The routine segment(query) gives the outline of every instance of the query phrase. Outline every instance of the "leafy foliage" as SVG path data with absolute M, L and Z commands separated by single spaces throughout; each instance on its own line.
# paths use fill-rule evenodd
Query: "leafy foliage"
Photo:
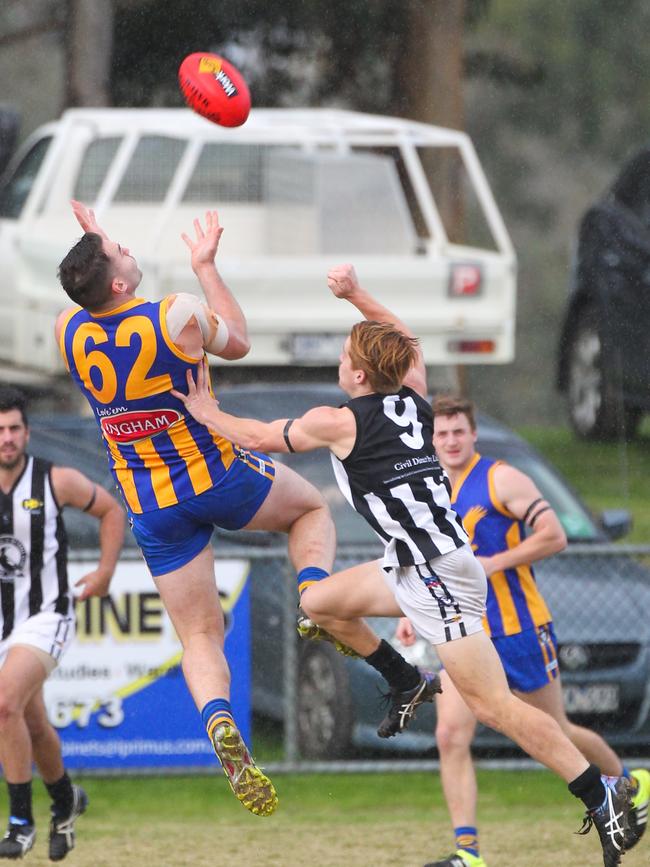
M 400 109 L 400 60 L 407 46 L 409 8 L 423 0 L 326 0 L 243 0 L 237 6 L 198 0 L 176 0 L 173 6 L 150 0 L 123 4 L 116 18 L 113 76 L 113 95 L 116 104 L 140 106 L 153 104 L 180 105 L 175 73 L 184 55 L 196 51 L 211 51 L 224 54 L 241 68 L 251 87 L 255 106 L 339 104 L 362 110 L 380 112 Z M 466 0 L 467 20 L 474 25 L 489 7 L 489 0 Z

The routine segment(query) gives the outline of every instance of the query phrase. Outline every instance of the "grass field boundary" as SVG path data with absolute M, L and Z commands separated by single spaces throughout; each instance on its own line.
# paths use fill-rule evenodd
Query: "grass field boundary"
M 439 772 L 439 761 L 433 759 L 385 760 L 370 759 L 364 760 L 307 761 L 289 762 L 284 761 L 264 763 L 264 770 L 270 775 L 292 775 L 387 774 L 422 773 Z M 208 776 L 220 773 L 220 769 L 215 760 L 215 765 L 207 767 L 185 767 L 157 769 L 153 768 L 134 769 L 125 768 L 113 771 L 85 769 L 76 773 L 81 777 L 107 778 L 182 777 Z M 526 758 L 488 759 L 477 758 L 474 763 L 477 768 L 487 771 L 517 772 L 524 771 L 546 771 L 546 768 L 534 760 Z M 647 757 L 625 757 L 624 762 L 627 767 L 650 767 L 650 762 Z

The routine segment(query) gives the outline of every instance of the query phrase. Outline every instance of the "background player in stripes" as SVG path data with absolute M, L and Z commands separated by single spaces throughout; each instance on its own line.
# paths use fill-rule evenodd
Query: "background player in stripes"
M 49 836 L 49 859 L 55 861 L 62 860 L 74 845 L 74 821 L 86 809 L 87 799 L 81 787 L 73 785 L 64 768 L 59 737 L 47 719 L 42 687 L 75 636 L 74 604 L 67 574 L 67 541 L 61 510 L 69 506 L 86 512 L 99 520 L 100 558 L 97 567 L 77 582 L 79 599 L 107 595 L 124 537 L 125 515 L 117 501 L 76 469 L 51 465 L 28 454 L 29 432 L 24 397 L 17 389 L 0 386 L 0 621 L 2 629 L 0 644 L 0 757 L 9 794 L 9 826 L 0 844 L 0 858 L 20 858 L 34 845 L 35 829 L 32 807 L 32 764 L 34 760 L 52 800 L 52 817 Z
M 572 793 L 583 800 L 587 808 L 586 827 L 596 823 L 606 867 L 619 864 L 630 805 L 627 779 L 602 777 L 598 767 L 588 762 L 549 716 L 511 694 L 500 659 L 481 623 L 486 599 L 486 575 L 471 551 L 462 523 L 451 507 L 449 481 L 440 467 L 432 443 L 433 417 L 426 395 L 425 367 L 420 349 L 406 326 L 360 287 L 353 268 L 347 264 L 330 270 L 327 283 L 336 296 L 351 302 L 367 320 L 355 325 L 345 343 L 339 364 L 339 383 L 350 399 L 342 408 L 318 407 L 296 420 L 279 419 L 268 424 L 223 413 L 209 393 L 206 370 L 200 368 L 197 388 L 188 372 L 188 396 L 181 399 L 192 414 L 210 427 L 251 447 L 283 452 L 329 447 L 339 487 L 352 505 L 362 514 L 386 545 L 383 560 L 357 566 L 323 580 L 303 593 L 302 606 L 314 622 L 365 656 L 370 650 L 360 625 L 363 616 L 389 616 L 400 609 L 410 617 L 418 631 L 434 644 L 449 676 L 473 712 L 482 722 L 507 734 L 530 754 L 566 780 Z
M 630 778 L 635 789 L 626 849 L 635 844 L 645 830 L 650 789 L 650 772 L 638 769 L 629 774 L 618 757 L 598 734 L 568 721 L 564 707 L 557 656 L 557 645 L 550 612 L 536 584 L 531 564 L 564 549 L 567 538 L 554 511 L 528 476 L 504 462 L 482 457 L 475 449 L 477 434 L 474 403 L 459 396 L 443 396 L 433 401 L 435 450 L 452 484 L 451 503 L 463 520 L 473 548 L 489 579 L 485 625 L 503 664 L 511 690 L 524 701 L 550 714 L 580 751 L 606 774 Z M 441 779 L 455 834 L 456 853 L 426 867 L 486 867 L 480 853 L 476 819 L 477 785 L 470 749 L 477 721 L 446 672 L 442 671 L 443 693 L 437 699 L 436 742 L 440 758 Z M 397 636 L 406 646 L 415 640 L 414 630 L 406 617 L 398 625 Z

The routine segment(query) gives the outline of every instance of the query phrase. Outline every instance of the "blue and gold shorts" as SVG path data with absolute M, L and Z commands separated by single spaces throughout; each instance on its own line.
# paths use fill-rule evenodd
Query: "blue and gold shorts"
M 557 642 L 552 622 L 538 627 L 528 629 L 514 635 L 493 637 L 492 640 L 502 662 L 510 688 L 525 693 L 536 691 L 555 679 L 559 673 L 557 654 Z
M 215 526 L 229 530 L 240 530 L 250 522 L 268 495 L 275 475 L 275 467 L 271 458 L 261 453 L 241 450 L 227 472 L 216 486 L 198 495 L 166 508 L 130 515 L 131 528 L 153 577 L 169 573 L 187 564 L 203 550 L 210 540 Z

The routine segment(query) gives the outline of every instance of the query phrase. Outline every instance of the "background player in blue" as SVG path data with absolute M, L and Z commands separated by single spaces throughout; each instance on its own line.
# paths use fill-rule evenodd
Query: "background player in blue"
M 289 533 L 289 555 L 304 581 L 328 575 L 333 560 L 335 535 L 330 513 L 320 493 L 299 475 L 262 454 L 251 452 L 217 435 L 192 419 L 170 391 L 185 384 L 186 371 L 195 370 L 207 351 L 224 359 L 243 358 L 249 349 L 246 321 L 239 305 L 217 271 L 215 257 L 222 231 L 215 211 L 207 212 L 205 228 L 195 219 L 195 239 L 182 235 L 191 253 L 191 264 L 208 304 L 189 294 L 172 295 L 154 303 L 135 297 L 142 275 L 130 250 L 109 238 L 99 227 L 92 211 L 73 201 L 73 210 L 85 234 L 61 262 L 58 278 L 76 306 L 63 312 L 56 321 L 56 336 L 71 376 L 89 402 L 102 433 L 111 468 L 126 503 L 132 528 L 182 645 L 184 676 L 235 796 L 253 813 L 266 816 L 274 811 L 278 800 L 272 783 L 255 765 L 234 723 L 230 705 L 230 675 L 224 653 L 224 620 L 219 601 L 210 539 L 215 525 L 231 529 L 247 528 Z
M 463 397 L 443 396 L 433 401 L 435 450 L 452 484 L 452 504 L 462 518 L 472 546 L 488 577 L 488 597 L 485 625 L 504 666 L 510 687 L 522 700 L 550 714 L 581 752 L 611 776 L 627 775 L 619 758 L 598 734 L 570 722 L 565 714 L 557 656 L 557 645 L 549 611 L 536 583 L 530 564 L 564 549 L 566 537 L 557 515 L 528 476 L 508 464 L 481 456 L 475 449 L 477 434 L 474 404 Z M 470 750 L 477 719 L 460 695 L 446 672 L 442 672 L 443 693 L 437 699 L 436 742 L 440 758 L 441 780 L 455 835 L 456 853 L 427 867 L 485 867 L 486 863 L 480 854 L 476 821 L 477 783 Z M 630 776 L 635 789 L 626 849 L 635 844 L 645 830 L 650 789 L 650 772 L 636 769 Z M 396 635 L 407 646 L 416 639 L 409 620 L 401 620 Z
M 405 325 L 359 286 L 353 267 L 345 265 L 330 270 L 327 283 L 337 297 L 348 299 L 367 319 L 355 325 L 345 343 L 339 364 L 339 384 L 351 399 L 341 408 L 317 407 L 296 420 L 279 419 L 268 424 L 223 413 L 209 393 L 204 368 L 200 369 L 196 388 L 190 371 L 185 405 L 198 420 L 250 447 L 282 452 L 330 448 L 338 485 L 354 507 L 364 516 L 386 545 L 383 560 L 362 564 L 318 582 L 304 592 L 301 605 L 314 622 L 365 656 L 369 648 L 359 623 L 363 616 L 389 616 L 402 609 L 420 633 L 434 645 L 448 675 L 476 717 L 489 726 L 507 734 L 527 752 L 566 780 L 572 793 L 586 804 L 585 828 L 597 825 L 605 867 L 619 865 L 630 804 L 627 778 L 601 777 L 600 769 L 586 760 L 551 717 L 511 694 L 500 659 L 482 624 L 486 595 L 486 576 L 472 551 L 460 520 L 451 507 L 449 482 L 440 467 L 432 445 L 433 417 L 426 395 L 425 369 L 421 351 Z

